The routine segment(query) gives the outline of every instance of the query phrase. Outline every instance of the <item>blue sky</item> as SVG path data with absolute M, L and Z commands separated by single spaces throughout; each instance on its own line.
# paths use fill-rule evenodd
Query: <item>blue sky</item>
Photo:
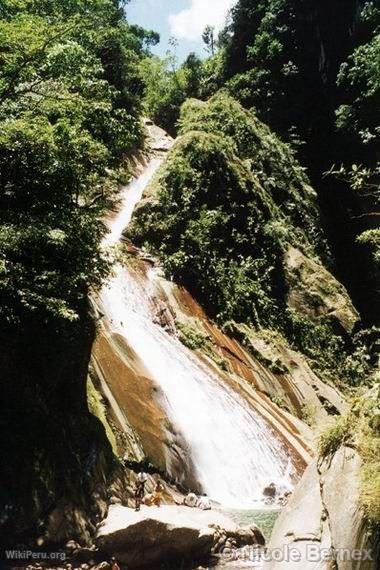
M 237 0 L 132 0 L 126 5 L 127 18 L 129 22 L 137 24 L 148 29 L 152 29 L 160 33 L 161 39 L 160 45 L 152 51 L 163 56 L 168 48 L 168 41 L 171 36 L 176 37 L 179 43 L 177 54 L 180 60 L 184 60 L 189 53 L 194 51 L 203 57 L 206 53 L 203 47 L 201 36 L 203 31 L 207 24 L 215 26 L 217 31 L 222 29 L 229 9 L 235 4 Z

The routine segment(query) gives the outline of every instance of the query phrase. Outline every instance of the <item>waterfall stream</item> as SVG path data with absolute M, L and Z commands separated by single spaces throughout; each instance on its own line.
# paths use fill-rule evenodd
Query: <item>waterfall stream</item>
M 195 475 L 208 495 L 227 506 L 244 506 L 261 499 L 263 487 L 271 481 L 282 487 L 292 487 L 291 476 L 294 472 L 292 462 L 284 445 L 272 429 L 238 392 L 234 390 L 173 335 L 155 322 L 152 294 L 156 273 L 154 269 L 148 273 L 147 282 L 140 281 L 133 270 L 117 264 L 113 279 L 103 288 L 101 299 L 112 330 L 123 336 L 141 359 L 154 380 L 161 389 L 163 396 L 162 404 L 169 418 L 183 436 L 196 471 Z M 131 182 L 122 195 L 122 209 L 110 223 L 110 232 L 105 241 L 107 247 L 116 244 L 120 238 L 122 231 L 129 223 L 135 206 L 141 198 L 143 191 L 160 164 L 160 159 L 154 159 L 140 177 Z

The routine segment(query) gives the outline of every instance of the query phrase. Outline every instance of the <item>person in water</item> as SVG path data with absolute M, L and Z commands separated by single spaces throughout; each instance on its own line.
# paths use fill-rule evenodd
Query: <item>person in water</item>
M 163 484 L 161 480 L 157 479 L 154 491 L 153 499 L 152 503 L 158 507 L 162 506 L 161 505 L 161 503 L 163 499 L 163 493 L 165 489 Z
M 272 505 L 275 501 L 277 493 L 277 488 L 274 482 L 271 483 L 265 487 L 263 491 L 264 503 L 268 505 Z
M 144 498 L 145 492 L 145 485 L 147 481 L 148 478 L 146 474 L 143 470 L 142 467 L 136 479 L 134 495 L 135 499 L 135 510 L 138 511 L 140 510 L 141 504 Z
M 264 488 L 263 493 L 264 497 L 274 499 L 277 491 L 275 483 L 272 482 Z

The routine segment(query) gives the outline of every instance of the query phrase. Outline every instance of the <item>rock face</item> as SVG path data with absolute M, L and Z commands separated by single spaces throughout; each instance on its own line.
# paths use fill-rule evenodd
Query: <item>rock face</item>
M 172 560 L 197 559 L 210 555 L 217 544 L 222 548 L 225 540 L 230 537 L 236 541 L 237 546 L 242 546 L 248 544 L 261 544 L 265 542 L 262 534 L 257 528 L 251 527 L 244 529 L 239 528 L 235 523 L 220 513 L 213 511 L 205 511 L 178 506 L 164 506 L 160 508 L 145 507 L 139 512 L 120 506 L 112 506 L 109 514 L 98 534 L 97 543 L 100 549 L 108 555 L 115 556 L 117 560 L 129 568 L 152 567 L 148 565 Z
M 86 376 L 91 346 L 95 332 L 91 317 L 84 307 L 79 320 L 65 337 L 58 334 L 54 327 L 42 327 L 36 322 L 14 334 L 3 326 L 0 337 L 0 358 L 2 377 L 0 392 L 2 427 L 0 437 L 0 447 L 6 459 L 1 465 L 2 494 L 0 500 L 0 545 L 16 544 L 20 534 L 32 536 L 37 534 L 40 521 L 44 522 L 43 540 L 63 541 L 73 537 L 87 543 L 95 531 L 96 516 L 104 516 L 107 490 L 106 480 L 112 467 L 112 452 L 101 424 L 89 412 L 86 399 Z
M 294 247 L 289 247 L 285 255 L 285 265 L 288 275 L 288 282 L 290 286 L 288 297 L 288 303 L 290 307 L 299 311 L 314 319 L 327 315 L 334 318 L 344 331 L 351 333 L 359 318 L 358 313 L 353 305 L 345 288 L 331 273 L 320 264 L 304 255 L 300 250 Z
M 325 428 L 327 422 L 331 419 L 329 415 L 337 415 L 343 413 L 348 408 L 342 395 L 336 387 L 328 384 L 320 379 L 311 368 L 305 357 L 288 346 L 278 338 L 273 338 L 269 341 L 260 336 L 256 331 L 246 325 L 234 324 L 234 330 L 243 337 L 245 346 L 271 369 L 277 366 L 277 372 L 271 376 L 277 380 L 270 382 L 266 379 L 262 381 L 258 388 L 269 395 L 272 400 L 279 403 L 283 408 L 307 422 L 312 428 L 318 431 Z
M 252 329 L 245 325 L 235 323 L 231 330 L 224 332 L 208 318 L 202 308 L 186 289 L 166 280 L 154 264 L 154 260 L 129 247 L 130 254 L 133 258 L 133 273 L 143 289 L 149 289 L 156 322 L 173 335 L 181 337 L 194 332 L 194 338 L 201 339 L 196 348 L 197 354 L 210 369 L 243 395 L 277 432 L 291 451 L 301 474 L 313 455 L 314 449 L 314 435 L 312 429 L 324 429 L 332 416 L 343 412 L 346 407 L 343 397 L 336 388 L 325 383 L 313 372 L 303 356 L 283 344 L 265 341 Z M 110 413 L 114 425 L 120 426 L 119 431 L 136 433 L 136 450 L 122 446 L 122 453 L 137 462 L 147 455 L 161 471 L 170 469 L 170 475 L 182 481 L 191 481 L 190 488 L 198 489 L 198 485 L 193 476 L 189 456 L 180 434 L 166 416 L 162 404 L 162 393 L 154 381 L 151 374 L 122 337 L 114 334 L 103 318 L 93 352 L 94 371 L 108 402 L 116 401 L 117 406 L 111 406 Z
M 305 570 L 356 570 L 376 570 L 378 561 L 378 552 L 371 540 L 371 536 L 359 504 L 359 481 L 361 462 L 359 455 L 352 448 L 342 447 L 335 453 L 333 457 L 318 464 L 315 460 L 307 469 L 291 500 L 281 514 L 275 526 L 269 546 L 270 553 L 274 548 L 288 555 L 286 560 L 267 561 L 264 565 L 264 570 L 300 569 Z M 335 552 L 336 560 L 331 556 L 331 552 Z

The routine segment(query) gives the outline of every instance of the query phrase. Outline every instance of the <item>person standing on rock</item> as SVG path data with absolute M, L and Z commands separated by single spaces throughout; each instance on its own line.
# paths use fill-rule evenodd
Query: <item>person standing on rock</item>
M 144 472 L 143 468 L 141 468 L 139 474 L 138 472 L 137 481 L 145 487 L 145 483 L 147 482 L 148 478 L 147 474 Z
M 154 492 L 153 503 L 155 505 L 160 508 L 163 498 L 163 493 L 165 489 L 163 484 L 161 480 L 157 479 Z
M 148 478 L 146 474 L 142 468 L 141 469 L 136 480 L 134 497 L 135 495 L 135 511 L 139 511 L 142 502 L 145 494 L 145 483 L 147 482 Z

